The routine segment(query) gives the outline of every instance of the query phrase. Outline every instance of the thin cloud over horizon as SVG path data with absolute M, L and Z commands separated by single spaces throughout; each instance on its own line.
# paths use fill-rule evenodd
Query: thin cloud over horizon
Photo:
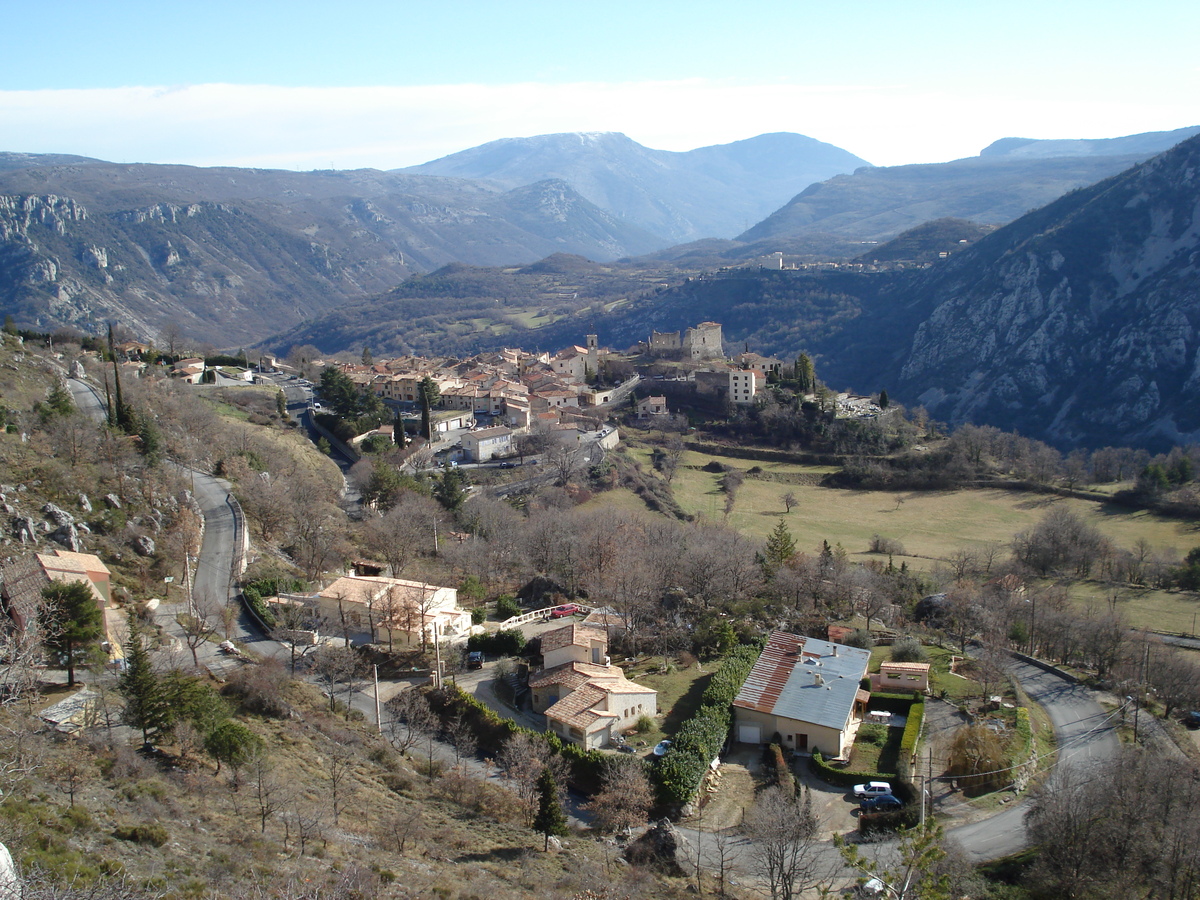
M 963 97 L 950 90 L 917 94 L 904 84 L 839 85 L 749 84 L 698 78 L 670 81 L 482 84 L 374 87 L 296 87 L 226 84 L 0 91 L 0 150 L 37 153 L 66 153 L 115 161 L 294 169 L 399 168 L 418 164 L 497 139 L 552 133 L 618 131 L 655 150 L 680 150 L 735 141 L 770 132 L 796 132 L 840 147 L 880 166 L 935 162 L 975 155 L 998 138 L 1103 138 L 1200 124 L 1181 120 L 1178 105 L 1052 95 L 1033 100 L 1003 94 Z

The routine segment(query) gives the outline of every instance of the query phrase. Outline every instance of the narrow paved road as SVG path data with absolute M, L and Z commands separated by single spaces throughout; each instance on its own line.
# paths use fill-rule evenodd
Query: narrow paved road
M 1013 660 L 1011 670 L 1029 696 L 1043 706 L 1052 721 L 1056 737 L 1058 754 L 1053 778 L 1062 778 L 1067 774 L 1116 757 L 1121 744 L 1115 731 L 1120 718 L 1106 712 L 1094 698 L 1093 692 L 1062 677 L 1020 660 Z M 1030 804 L 1024 800 L 982 821 L 952 829 L 947 834 L 959 843 L 972 860 L 979 862 L 1000 858 L 1024 849 L 1028 844 L 1024 820 Z

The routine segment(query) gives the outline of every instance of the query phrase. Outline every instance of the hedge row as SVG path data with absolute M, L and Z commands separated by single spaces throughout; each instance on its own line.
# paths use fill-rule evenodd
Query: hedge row
M 571 783 L 583 793 L 590 795 L 599 790 L 603 774 L 605 755 L 596 750 L 585 750 L 577 745 L 563 742 L 559 736 L 551 732 L 529 729 L 501 716 L 493 709 L 455 685 L 445 687 L 444 702 L 437 711 L 444 721 L 461 712 L 481 747 L 498 749 L 512 736 L 523 733 L 545 741 L 549 748 L 571 764 Z
M 495 633 L 474 634 L 469 636 L 467 646 L 468 651 L 481 651 L 489 655 L 497 657 L 510 657 L 519 655 L 524 648 L 526 642 L 523 633 L 520 628 L 500 629 Z
M 700 708 L 695 715 L 683 723 L 673 740 L 670 750 L 659 762 L 656 772 L 660 801 L 670 805 L 684 805 L 694 798 L 711 761 L 717 758 L 728 736 L 732 721 L 732 703 L 761 652 L 761 647 L 746 644 L 731 651 L 711 679 L 702 696 Z
M 729 652 L 723 660 L 721 667 L 714 673 L 701 697 L 701 706 L 718 706 L 731 704 L 737 695 L 762 651 L 762 647 L 756 644 L 739 646 Z
M 898 777 L 893 773 L 883 773 L 843 769 L 832 766 L 825 761 L 820 751 L 814 751 L 811 758 L 811 768 L 818 777 L 827 782 L 835 785 L 847 787 L 873 780 L 888 780 Z
M 911 704 L 907 713 L 907 720 L 902 738 L 900 751 L 902 760 L 911 759 L 921 734 L 925 708 L 925 703 L 922 701 Z
M 247 605 L 267 629 L 275 628 L 276 620 L 273 612 L 269 610 L 261 594 L 257 588 L 248 584 L 242 591 L 243 597 Z
M 797 790 L 797 783 L 789 765 L 784 750 L 776 743 L 771 743 L 765 753 L 764 763 L 773 773 L 774 784 L 788 797 L 795 797 Z
M 261 621 L 266 628 L 273 628 L 276 624 L 276 618 L 265 602 L 266 597 L 277 596 L 281 593 L 298 592 L 306 590 L 306 585 L 303 581 L 296 579 L 264 578 L 246 584 L 242 590 L 244 600 L 251 610 Z
M 913 759 L 922 731 L 925 705 L 923 701 L 912 703 L 907 714 L 907 720 L 901 742 L 897 766 L 900 777 L 906 780 L 911 779 Z

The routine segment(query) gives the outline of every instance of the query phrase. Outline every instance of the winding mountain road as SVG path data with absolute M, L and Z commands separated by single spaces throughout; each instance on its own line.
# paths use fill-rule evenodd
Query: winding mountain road
M 1115 758 L 1121 747 L 1116 731 L 1117 713 L 1107 713 L 1094 698 L 1093 692 L 1058 673 L 1048 671 L 1023 660 L 1014 659 L 1009 668 L 1025 692 L 1045 709 L 1054 727 L 1058 753 L 1052 779 L 1059 779 L 1090 766 Z M 980 862 L 999 858 L 1018 852 L 1028 846 L 1025 817 L 1031 804 L 1026 800 L 980 821 L 950 829 L 947 834 L 959 844 L 973 861 Z

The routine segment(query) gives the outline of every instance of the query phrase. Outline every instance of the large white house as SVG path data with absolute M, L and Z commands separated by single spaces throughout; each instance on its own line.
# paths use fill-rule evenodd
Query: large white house
M 461 439 L 464 452 L 470 461 L 479 462 L 499 457 L 510 455 L 512 451 L 512 430 L 505 426 L 492 426 L 463 434 Z

